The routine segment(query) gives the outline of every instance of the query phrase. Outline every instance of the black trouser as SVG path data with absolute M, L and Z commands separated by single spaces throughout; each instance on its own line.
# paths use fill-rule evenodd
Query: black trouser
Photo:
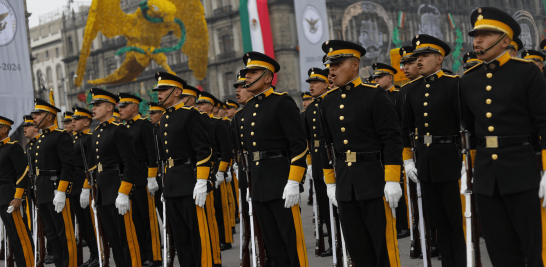
M 389 206 L 382 197 L 359 201 L 338 201 L 338 206 L 340 221 L 347 249 L 356 267 L 364 266 L 383 267 L 400 266 L 400 262 L 395 224 L 395 220 L 392 215 L 392 212 Z M 355 199 L 354 192 L 353 199 Z
M 274 266 L 286 266 L 299 267 L 308 264 L 307 254 L 301 221 L 300 206 L 296 205 L 291 208 L 284 208 L 285 199 L 270 200 L 272 201 L 262 202 L 253 201 L 253 207 L 259 223 L 267 250 L 267 258 L 273 262 Z
M 133 220 L 137 234 L 139 244 L 141 244 L 140 249 L 141 259 L 143 262 L 148 261 L 161 261 L 161 249 L 160 238 L 157 220 L 157 214 L 154 208 L 150 208 L 149 203 L 152 199 L 150 196 L 146 186 L 142 187 L 135 187 L 135 191 L 133 195 Z
M 162 179 L 158 177 L 159 178 L 156 178 L 159 188 L 155 193 L 154 197 L 155 201 L 156 207 L 160 215 L 161 219 L 163 219 L 163 201 L 162 203 L 161 198 L 163 191 L 163 183 Z
M 232 173 L 232 177 L 233 177 L 231 182 L 230 183 L 232 189 L 233 197 L 235 205 L 235 210 L 230 212 L 232 212 L 235 214 L 235 218 L 238 218 L 239 211 L 239 207 L 238 203 L 239 201 L 237 198 L 237 192 L 238 188 L 235 187 L 235 181 L 236 177 L 233 175 L 233 171 Z
M 438 244 L 442 257 L 442 266 L 455 266 L 462 267 L 466 266 L 466 246 L 464 234 L 463 223 L 462 209 L 460 192 L 458 180 L 437 183 L 433 183 L 421 181 L 422 195 L 423 200 L 430 222 L 437 230 L 437 236 Z
M 141 258 L 139 245 L 135 228 L 132 218 L 133 207 L 136 206 L 131 204 L 131 209 L 124 215 L 120 215 L 114 204 L 103 206 L 97 206 L 103 229 L 105 235 L 112 252 L 114 260 L 116 266 L 121 266 L 134 267 L 141 266 Z
M 479 194 L 475 195 L 480 214 L 486 246 L 493 266 L 498 267 L 510 266 L 511 267 L 544 267 L 543 262 L 543 237 L 546 224 L 546 212 L 541 205 L 541 201 L 538 197 L 538 188 L 522 192 L 504 196 L 500 195 L 498 185 L 495 185 L 495 190 L 492 197 Z
M 90 204 L 84 209 L 81 208 L 79 195 L 75 195 L 71 197 L 71 210 L 73 214 L 76 218 L 79 226 L 79 231 L 81 231 L 82 235 L 85 239 L 90 253 L 90 258 L 94 259 L 98 258 L 98 252 L 94 230 L 94 226 L 91 217 L 90 208 Z M 73 219 L 74 227 L 76 223 Z
M 34 264 L 34 246 L 32 236 L 29 230 L 27 223 L 23 218 L 20 209 L 15 209 L 11 214 L 6 212 L 10 205 L 8 204 L 0 206 L 0 217 L 6 229 L 6 233 L 9 239 L 15 258 L 15 262 L 18 267 L 31 266 Z
M 215 211 L 220 241 L 220 243 L 226 244 L 225 232 L 226 234 L 225 228 L 222 203 L 221 187 L 219 185 L 217 189 L 216 187 L 212 192 L 214 196 L 214 207 Z
M 70 199 L 67 197 L 65 206 L 61 213 L 57 213 L 52 202 L 38 205 L 38 211 L 43 222 L 44 230 L 44 234 L 51 245 L 53 254 L 54 263 L 56 267 L 76 266 L 76 244 L 70 209 Z
M 333 232 L 331 229 L 330 216 L 329 199 L 327 195 L 327 188 L 324 180 L 317 180 L 313 179 L 313 181 L 314 187 L 316 195 L 316 200 L 318 205 L 320 217 L 320 221 L 322 224 L 326 224 L 329 233 Z M 331 248 L 332 242 L 331 235 L 328 234 L 328 242 Z M 323 227 L 319 224 L 319 228 Z
M 183 196 L 185 197 L 169 198 L 166 199 L 168 219 L 171 227 L 178 254 L 178 258 L 180 266 L 189 266 L 193 267 L 206 266 L 210 266 L 207 264 L 212 264 L 212 254 L 210 244 L 210 240 L 205 210 L 195 205 L 195 200 L 190 196 Z

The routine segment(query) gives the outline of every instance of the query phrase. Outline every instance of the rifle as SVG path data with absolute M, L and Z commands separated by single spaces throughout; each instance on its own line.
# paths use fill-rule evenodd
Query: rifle
M 409 212 L 410 220 L 409 219 L 410 225 L 411 243 L 410 248 L 410 258 L 415 259 L 419 257 L 422 252 L 420 244 L 419 223 L 420 222 L 419 215 L 418 204 L 417 191 L 416 184 L 407 177 L 406 185 L 407 189 L 407 193 L 409 200 L 409 204 L 408 208 Z
M 104 234 L 103 231 L 99 215 L 97 210 L 94 210 L 93 214 L 94 214 L 95 229 L 97 242 L 98 254 L 100 258 L 99 263 L 100 267 L 109 267 L 109 246 Z M 87 160 L 85 150 L 81 141 L 79 142 L 83 160 L 84 166 L 84 170 L 86 174 L 86 178 L 91 186 L 91 194 L 92 200 L 96 200 L 97 196 L 94 177 L 88 167 Z M 89 204 L 92 206 L 94 201 Z M 90 208 L 93 209 L 93 207 Z
M 174 263 L 174 257 L 175 253 L 174 246 L 170 224 L 167 219 L 166 202 L 162 200 L 163 210 L 163 219 L 162 217 L 163 225 L 163 267 L 172 267 Z M 158 167 L 159 171 L 159 175 L 162 180 L 163 186 L 165 186 L 165 162 L 161 160 L 160 156 L 160 152 L 157 137 L 155 133 L 155 129 L 154 127 L 153 132 L 155 140 L 155 147 Z
M 314 201 L 316 202 L 313 202 L 315 210 L 315 232 L 316 242 L 315 251 L 315 255 L 318 256 L 325 251 L 324 237 L 324 233 L 321 220 L 320 218 L 320 214 L 318 201 Z M 315 200 L 316 198 L 316 190 L 314 190 L 315 192 Z M 314 188 L 314 184 L 313 182 L 313 186 Z
M 82 236 L 79 222 L 78 221 L 76 216 L 74 216 L 74 223 L 76 243 L 77 251 L 76 256 L 77 254 L 77 264 L 78 266 L 82 265 L 83 261 L 82 239 Z
M 45 246 L 44 231 L 43 222 L 38 212 L 38 207 L 37 203 L 38 198 L 35 183 L 36 185 L 36 178 L 37 178 L 34 174 L 34 170 L 31 159 L 30 149 L 27 149 L 27 158 L 29 166 L 29 177 L 32 189 L 34 193 L 34 205 L 33 212 L 34 216 L 33 225 L 33 239 L 35 245 L 34 252 L 34 267 L 44 267 L 45 251 Z
M 6 232 L 7 232 L 5 227 L 3 232 L 4 238 L 4 246 L 5 248 L 4 253 L 5 251 L 4 258 L 5 258 L 4 263 L 5 267 L 14 267 L 13 250 L 13 248 L 9 239 Z
M 458 81 L 457 86 L 459 101 L 461 144 L 462 148 L 461 152 L 464 156 L 466 176 L 467 188 L 464 194 L 465 198 L 465 210 L 466 232 L 466 243 L 467 265 L 469 267 L 473 266 L 478 267 L 482 267 L 479 241 L 478 224 L 476 216 L 472 216 L 472 214 L 477 214 L 476 200 L 472 190 L 472 178 L 473 178 L 471 154 L 470 141 L 470 132 L 465 127 L 463 122 L 462 99 L 459 82 Z

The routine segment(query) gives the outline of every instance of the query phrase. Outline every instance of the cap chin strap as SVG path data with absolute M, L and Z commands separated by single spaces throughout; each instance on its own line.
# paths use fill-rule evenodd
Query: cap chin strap
M 489 47 L 483 50 L 476 52 L 476 55 L 484 55 L 485 53 L 486 52 L 493 48 L 495 46 L 503 40 L 507 35 L 506 33 L 502 33 L 504 34 L 494 43 Z
M 33 127 L 38 128 L 39 128 L 39 127 L 41 124 L 49 114 L 50 113 L 48 110 L 46 114 L 41 121 L 36 125 Z
M 164 104 L 165 102 L 172 94 L 177 87 L 173 87 L 173 88 L 167 97 L 162 101 L 158 103 L 160 106 L 163 106 L 163 102 Z
M 268 70 L 269 69 L 264 69 L 263 73 L 261 74 L 259 78 L 258 78 L 254 81 L 251 83 L 247 85 L 243 85 L 243 89 L 244 88 L 246 89 L 250 87 L 257 82 L 262 78 L 263 78 Z

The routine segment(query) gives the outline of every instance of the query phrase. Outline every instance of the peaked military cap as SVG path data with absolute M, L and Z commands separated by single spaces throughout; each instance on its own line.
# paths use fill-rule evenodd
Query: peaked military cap
M 448 44 L 437 38 L 426 34 L 421 34 L 414 37 L 412 41 L 412 45 L 414 48 L 413 55 L 416 56 L 419 54 L 428 53 L 439 53 L 445 57 L 450 54 L 450 48 Z
M 193 96 L 197 98 L 202 91 L 191 85 L 187 84 L 183 91 L 182 95 L 188 95 Z
M 61 112 L 61 110 L 53 105 L 44 100 L 39 98 L 35 98 L 35 107 L 33 111 L 31 111 L 31 113 L 35 113 L 48 112 L 56 114 L 56 113 Z
M 327 54 L 327 57 L 324 63 L 325 65 L 330 64 L 335 62 L 339 62 L 352 57 L 360 58 L 366 54 L 365 48 L 358 44 L 352 42 L 341 40 L 330 40 L 322 43 L 322 48 L 323 52 Z
M 238 86 L 243 85 L 245 84 L 246 80 L 245 76 L 246 74 L 246 69 L 242 69 L 244 70 L 240 70 L 237 74 L 237 80 L 233 85 L 234 88 L 238 88 Z
M 516 50 L 517 51 L 521 50 L 524 47 L 522 41 L 518 38 L 520 37 L 514 37 L 511 42 L 509 46 L 506 48 L 511 48 Z M 543 50 L 544 48 L 545 45 L 546 47 L 546 44 L 543 46 L 544 39 L 542 43 L 541 41 L 541 46 Z
M 186 90 L 187 84 L 187 82 L 181 78 L 175 75 L 165 72 L 160 72 L 155 74 L 155 78 L 158 82 L 156 87 L 152 91 L 157 91 L 171 89 L 175 87 L 176 87 L 182 90 L 182 95 L 189 95 L 197 97 L 199 93 L 192 90 Z
M 546 60 L 546 56 L 541 52 L 534 50 L 526 50 L 522 52 L 521 57 L 525 59 L 529 59 L 531 60 L 544 62 Z
M 76 120 L 86 118 L 91 119 L 93 118 L 92 113 L 92 111 L 90 111 L 84 108 L 77 107 L 73 107 L 72 109 L 74 113 L 73 117 L 72 118 Z
M 142 103 L 142 99 L 139 97 L 130 93 L 120 93 L 118 94 L 119 98 L 118 107 L 123 107 L 128 105 L 131 104 L 140 104 L 141 101 Z
M 546 39 L 543 39 L 540 43 L 540 49 L 544 52 L 546 52 Z
M 401 59 L 400 63 L 404 64 L 405 63 L 417 60 L 417 58 L 413 56 L 414 47 L 412 46 L 404 46 L 399 49 L 399 53 L 401 57 Z
M 372 77 L 373 75 L 373 78 L 381 77 L 387 75 L 395 75 L 398 71 L 393 67 L 387 64 L 381 63 L 377 63 L 377 62 L 372 64 L 372 67 L 374 71 Z
M 211 94 L 209 92 L 201 91 L 199 97 L 196 102 L 197 104 L 204 103 L 209 103 L 214 106 L 216 106 L 218 102 L 216 97 L 215 97 Z
M 33 126 L 34 124 L 33 118 L 32 115 L 24 115 L 24 119 L 23 126 Z
M 311 100 L 312 98 L 312 94 L 311 96 L 310 92 L 302 92 L 302 100 Z
M 157 103 L 155 102 L 149 102 L 149 108 L 148 113 L 152 113 L 161 112 L 161 113 L 165 112 L 165 108 L 164 108 Z
M 61 121 L 66 122 L 71 121 L 74 114 L 75 113 L 71 112 L 67 111 L 68 112 L 64 112 L 63 116 L 63 120 Z
M 309 83 L 312 81 L 316 81 L 328 83 L 328 78 L 329 71 L 328 69 L 324 69 L 318 68 L 313 67 L 308 70 L 308 76 L 309 78 L 305 81 Z
M 238 109 L 240 105 L 239 104 L 238 102 L 230 99 L 227 99 L 225 102 L 227 106 L 228 110 L 230 108 L 234 108 Z
M 374 78 L 373 75 L 371 75 L 367 77 L 365 81 L 365 83 L 369 84 L 373 84 L 376 83 Z
M 91 89 L 90 89 L 92 96 L 93 100 L 92 98 L 91 104 L 94 104 L 102 102 L 108 102 L 113 104 L 117 104 L 118 101 L 119 103 L 119 97 L 116 95 L 108 91 L 101 89 L 97 88 L 93 88 Z
M 10 127 L 14 124 L 14 121 L 11 120 L 5 117 L 1 116 L 0 117 L 0 126 L 6 125 Z
M 247 70 L 250 69 L 267 69 L 274 73 L 278 72 L 280 70 L 280 66 L 276 60 L 264 54 L 259 52 L 252 51 L 244 54 L 243 59 L 243 61 L 245 65 Z
M 117 118 L 121 118 L 120 117 L 119 109 L 118 108 L 114 108 L 113 116 Z
M 467 52 L 463 57 L 463 62 L 465 63 L 463 67 L 463 68 L 467 69 L 480 63 L 483 62 L 482 60 L 478 59 L 476 53 L 474 52 Z
M 521 28 L 514 18 L 510 15 L 499 9 L 491 7 L 481 7 L 471 12 L 471 22 L 473 29 L 467 34 L 473 37 L 476 32 L 480 30 L 486 30 L 500 32 L 506 34 L 509 38 L 513 39 L 519 36 L 521 32 Z

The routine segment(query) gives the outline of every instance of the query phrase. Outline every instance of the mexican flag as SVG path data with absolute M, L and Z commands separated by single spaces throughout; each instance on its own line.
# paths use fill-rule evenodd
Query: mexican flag
M 244 52 L 255 51 L 263 53 L 275 59 L 272 37 L 267 0 L 240 0 L 239 10 L 241 23 L 243 44 Z M 276 82 L 276 74 L 273 83 L 274 85 Z

